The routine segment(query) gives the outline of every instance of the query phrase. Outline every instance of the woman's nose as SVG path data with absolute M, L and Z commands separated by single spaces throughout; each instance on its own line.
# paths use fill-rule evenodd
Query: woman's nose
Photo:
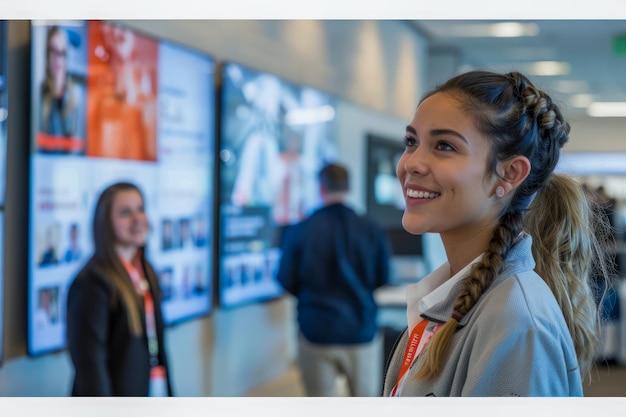
M 142 221 L 143 217 L 144 219 L 144 214 L 139 212 L 136 212 L 132 214 L 131 218 L 134 224 L 136 222 Z
M 408 173 L 421 174 L 425 174 L 428 170 L 428 156 L 423 148 L 417 147 L 410 153 L 405 156 L 407 156 L 404 161 L 404 170 Z

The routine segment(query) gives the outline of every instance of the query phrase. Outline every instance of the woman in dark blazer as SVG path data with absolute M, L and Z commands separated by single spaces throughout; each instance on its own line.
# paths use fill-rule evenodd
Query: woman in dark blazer
M 171 388 L 164 342 L 164 328 L 160 304 L 161 295 L 155 272 L 145 256 L 145 246 L 149 227 L 141 192 L 135 184 L 121 182 L 111 185 L 102 192 L 96 206 L 93 223 L 94 253 L 77 275 L 69 290 L 67 302 L 67 335 L 69 352 L 75 371 L 72 396 L 172 396 Z

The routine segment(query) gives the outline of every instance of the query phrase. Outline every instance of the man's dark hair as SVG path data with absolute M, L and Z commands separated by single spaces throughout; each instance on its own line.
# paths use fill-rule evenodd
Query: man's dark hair
M 349 175 L 347 169 L 341 165 L 334 163 L 330 163 L 323 167 L 317 175 L 321 185 L 325 187 L 328 192 L 347 192 L 349 189 Z

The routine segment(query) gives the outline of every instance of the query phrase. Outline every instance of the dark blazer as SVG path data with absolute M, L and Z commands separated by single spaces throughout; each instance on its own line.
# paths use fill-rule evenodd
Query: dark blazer
M 145 332 L 139 337 L 132 334 L 128 322 L 128 312 L 123 303 L 118 290 L 91 259 L 80 271 L 69 289 L 67 301 L 67 342 L 75 373 L 72 391 L 72 396 L 147 396 L 149 392 L 149 377 L 150 371 L 149 354 Z M 160 303 L 161 295 L 156 275 L 150 264 L 145 262 L 146 275 L 153 295 L 159 350 L 159 362 L 167 369 L 167 383 L 170 396 L 172 392 L 164 343 L 164 327 Z M 145 316 L 143 312 L 143 298 L 137 294 L 137 299 L 142 311 L 141 317 L 145 330 Z
M 286 228 L 281 239 L 282 256 L 277 277 L 278 282 L 289 292 L 297 297 L 297 318 L 300 331 L 309 342 L 329 345 L 367 343 L 373 340 L 378 330 L 377 320 L 378 308 L 373 295 L 376 288 L 389 283 L 391 248 L 387 237 L 377 224 L 368 217 L 359 215 L 347 206 L 338 203 L 322 207 L 301 223 Z

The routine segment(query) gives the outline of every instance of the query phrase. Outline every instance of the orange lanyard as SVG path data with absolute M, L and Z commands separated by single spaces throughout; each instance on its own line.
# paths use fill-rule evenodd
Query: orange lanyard
M 155 365 L 158 354 L 158 342 L 156 332 L 156 328 L 153 298 L 147 282 L 140 272 L 140 268 L 136 268 L 135 265 L 120 257 L 121 262 L 129 274 L 137 292 L 143 296 L 146 325 L 146 333 L 149 353 L 151 358 L 151 362 L 153 362 L 152 358 L 156 359 L 152 365 Z
M 395 385 L 392 390 L 390 396 L 398 396 L 398 390 L 408 370 L 415 359 L 421 352 L 432 335 L 439 328 L 440 324 L 435 325 L 431 333 L 424 337 L 429 321 L 423 318 L 413 329 L 409 337 L 400 371 Z

